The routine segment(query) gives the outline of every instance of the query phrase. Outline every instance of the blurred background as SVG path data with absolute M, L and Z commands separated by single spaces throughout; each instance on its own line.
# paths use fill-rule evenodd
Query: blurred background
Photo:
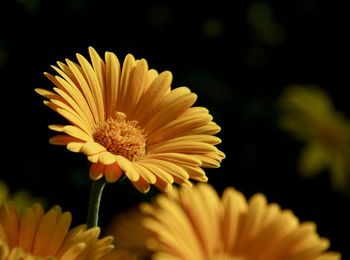
M 341 1 L 292 0 L 280 1 L 212 1 L 189 5 L 189 1 L 124 1 L 64 0 L 60 1 L 28 0 L 6 0 L 0 2 L 0 58 L 2 162 L 0 179 L 6 182 L 10 191 L 27 190 L 32 196 L 45 199 L 47 207 L 58 204 L 65 210 L 72 211 L 74 225 L 85 222 L 89 191 L 91 183 L 88 177 L 88 165 L 83 155 L 68 152 L 64 147 L 50 145 L 47 140 L 55 134 L 46 127 L 50 124 L 66 122 L 42 103 L 43 99 L 33 91 L 37 87 L 50 89 L 53 85 L 43 76 L 44 71 L 53 72 L 50 66 L 66 58 L 76 61 L 75 54 L 79 53 L 87 57 L 89 46 L 93 46 L 102 57 L 105 51 L 113 51 L 122 61 L 127 53 L 132 53 L 137 59 L 146 58 L 150 67 L 159 71 L 170 70 L 174 76 L 173 87 L 185 85 L 199 95 L 196 105 L 207 107 L 222 130 L 218 135 L 223 140 L 219 147 L 226 155 L 221 168 L 206 170 L 210 181 L 220 193 L 226 186 L 232 186 L 240 190 L 248 197 L 257 192 L 263 192 L 270 202 L 277 202 L 284 208 L 292 209 L 301 221 L 311 220 L 317 222 L 319 234 L 331 240 L 331 249 L 342 252 L 344 259 L 350 259 L 348 245 L 350 196 L 332 189 L 327 171 L 312 178 L 305 178 L 297 174 L 296 164 L 302 145 L 277 126 L 276 100 L 288 84 L 307 84 L 318 85 L 329 94 L 337 109 L 350 117 L 348 67 L 349 44 L 346 40 L 346 9 Z M 101 226 L 107 226 L 114 215 L 153 197 L 158 192 L 153 189 L 146 195 L 139 193 L 127 181 L 117 184 L 107 185 L 103 194 L 100 220 Z

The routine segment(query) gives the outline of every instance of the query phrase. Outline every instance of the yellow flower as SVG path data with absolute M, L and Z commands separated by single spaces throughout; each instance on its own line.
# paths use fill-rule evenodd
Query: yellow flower
M 126 55 L 122 67 L 114 53 L 106 52 L 104 61 L 91 46 L 89 50 L 91 63 L 81 55 L 77 54 L 78 64 L 67 59 L 66 64 L 58 62 L 58 67 L 52 66 L 60 76 L 54 76 L 48 73 L 44 74 L 55 84 L 54 92 L 42 89 L 36 89 L 37 92 L 48 99 L 44 103 L 68 120 L 72 125 L 51 125 L 50 129 L 62 133 L 50 139 L 51 144 L 66 145 L 70 151 L 84 153 L 92 164 L 90 168 L 90 178 L 96 180 L 104 177 L 109 182 L 115 182 L 124 174 L 140 192 L 148 192 L 151 183 L 161 190 L 169 191 L 172 187 L 172 183 L 191 185 L 190 179 L 206 182 L 207 178 L 202 168 L 211 167 L 219 167 L 224 154 L 214 146 L 222 141 L 214 135 L 220 131 L 220 127 L 212 121 L 212 117 L 205 107 L 192 107 L 198 97 L 186 87 L 171 88 L 172 75 L 168 70 L 160 73 L 153 69 L 149 69 L 145 59 L 137 60 L 130 54 Z
M 113 248 L 112 243 L 112 237 L 106 237 L 102 239 L 98 239 L 100 232 L 99 226 L 87 230 L 85 225 L 81 225 L 69 230 L 72 218 L 70 212 L 63 212 L 59 206 L 53 206 L 46 214 L 40 204 L 36 203 L 31 207 L 26 209 L 21 216 L 13 202 L 6 202 L 0 208 L 0 260 L 20 260 L 61 259 L 74 260 L 89 259 L 93 260 L 97 259 L 101 259 Z
M 121 260 L 126 259 L 131 260 L 146 259 L 150 259 L 152 251 L 147 248 L 145 242 L 148 238 L 148 234 L 146 230 L 141 223 L 144 216 L 141 212 L 138 207 L 130 209 L 116 216 L 112 221 L 111 225 L 107 228 L 106 233 L 114 237 L 114 248 L 105 258 L 105 260 L 115 260 L 119 259 Z
M 129 250 L 133 252 L 141 252 L 140 243 L 131 241 L 130 237 L 134 235 L 136 241 L 138 241 L 139 233 L 144 232 L 145 247 L 154 252 L 151 259 L 162 259 L 201 260 L 214 259 L 218 260 L 231 259 L 257 260 L 298 259 L 302 260 L 311 259 L 327 260 L 340 259 L 340 253 L 327 251 L 330 245 L 329 239 L 320 237 L 316 231 L 316 226 L 314 222 L 300 222 L 291 210 L 283 209 L 276 203 L 268 203 L 264 194 L 257 193 L 247 200 L 242 193 L 231 187 L 226 188 L 221 199 L 212 186 L 206 183 L 200 183 L 191 188 L 182 187 L 165 194 L 160 194 L 153 203 L 143 203 L 140 208 L 145 216 L 142 221 L 137 218 L 129 218 L 130 223 L 125 226 L 125 222 L 119 226 L 116 233 L 120 235 L 129 236 L 125 241 L 129 242 Z M 139 228 L 137 232 L 132 232 L 141 222 L 144 229 Z M 137 259 L 147 259 L 140 256 Z M 125 251 L 128 247 L 124 245 Z
M 334 187 L 342 190 L 350 184 L 350 167 L 348 158 L 350 158 L 350 123 L 343 114 L 335 110 L 330 98 L 325 91 L 316 86 L 304 86 L 294 85 L 287 88 L 279 100 L 280 110 L 281 108 L 280 125 L 294 136 L 304 142 L 305 145 L 300 155 L 299 162 L 299 171 L 304 176 L 313 176 L 327 170 L 330 172 L 331 180 Z

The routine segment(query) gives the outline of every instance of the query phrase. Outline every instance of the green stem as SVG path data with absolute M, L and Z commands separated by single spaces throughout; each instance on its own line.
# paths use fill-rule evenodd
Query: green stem
M 89 228 L 94 227 L 98 225 L 98 220 L 99 210 L 102 193 L 103 190 L 106 183 L 103 177 L 101 179 L 94 181 L 93 180 L 92 186 L 90 192 L 87 221 L 87 228 Z

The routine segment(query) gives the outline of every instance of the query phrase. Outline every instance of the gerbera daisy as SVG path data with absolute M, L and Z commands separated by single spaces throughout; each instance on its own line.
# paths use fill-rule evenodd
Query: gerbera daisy
M 182 187 L 165 194 L 160 194 L 153 203 L 147 203 L 141 204 L 141 209 L 145 216 L 142 221 L 129 218 L 130 224 L 119 225 L 115 232 L 120 235 L 125 234 L 134 234 L 137 241 L 141 231 L 146 237 L 144 247 L 153 252 L 152 259 L 179 259 L 183 260 L 230 259 L 260 260 L 295 259 L 305 260 L 310 259 L 329 260 L 340 259 L 340 253 L 327 251 L 330 245 L 329 239 L 320 237 L 316 231 L 316 226 L 314 222 L 300 222 L 291 210 L 282 210 L 277 203 L 268 203 L 264 194 L 256 193 L 248 201 L 242 193 L 231 187 L 226 188 L 221 199 L 213 187 L 206 183 L 201 183 L 191 188 Z M 141 252 L 139 243 L 135 243 L 130 239 L 126 239 L 129 243 L 130 252 Z M 134 233 L 135 225 L 141 225 L 142 222 L 143 228 Z M 144 259 L 140 254 L 138 259 Z M 124 250 L 128 247 L 124 246 Z
M 91 46 L 89 50 L 91 63 L 81 55 L 77 54 L 78 64 L 67 59 L 65 64 L 59 61 L 57 66 L 52 66 L 59 75 L 44 74 L 55 84 L 54 92 L 42 89 L 35 89 L 38 93 L 50 100 L 43 102 L 69 121 L 71 125 L 49 125 L 50 129 L 62 133 L 50 139 L 51 144 L 66 145 L 71 152 L 80 152 L 86 155 L 91 164 L 90 171 L 90 178 L 96 180 L 104 177 L 108 183 L 118 181 L 124 174 L 140 192 L 148 192 L 152 183 L 161 190 L 170 191 L 173 182 L 181 184 L 191 185 L 190 179 L 205 182 L 207 178 L 202 168 L 209 167 L 219 167 L 224 154 L 214 146 L 222 141 L 214 135 L 220 131 L 220 127 L 212 121 L 212 117 L 205 107 L 192 107 L 198 97 L 186 87 L 171 89 L 172 75 L 168 70 L 160 73 L 153 69 L 149 69 L 145 59 L 137 60 L 129 53 L 121 66 L 115 53 L 106 52 L 104 61 Z
M 279 99 L 280 111 L 281 113 L 279 122 L 282 127 L 295 137 L 302 141 L 305 145 L 299 157 L 299 172 L 304 176 L 313 176 L 327 170 L 329 171 L 332 183 L 334 187 L 340 190 L 344 190 L 350 183 L 350 167 L 349 163 L 350 153 L 350 121 L 340 112 L 335 110 L 333 103 L 328 94 L 323 90 L 316 86 L 304 86 L 294 85 L 288 87 Z
M 102 259 L 113 247 L 112 242 L 113 238 L 109 236 L 102 239 L 98 239 L 101 230 L 97 227 L 87 229 L 85 225 L 81 225 L 69 230 L 72 218 L 70 212 L 63 212 L 59 206 L 55 206 L 45 213 L 41 205 L 36 203 L 31 207 L 26 209 L 23 214 L 20 214 L 13 202 L 6 202 L 0 208 L 0 260 L 39 259 L 65 259 L 69 260 L 80 259 Z

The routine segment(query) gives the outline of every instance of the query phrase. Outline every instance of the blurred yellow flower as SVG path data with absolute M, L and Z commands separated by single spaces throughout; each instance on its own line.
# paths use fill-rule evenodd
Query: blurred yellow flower
M 139 218 L 129 218 L 129 224 L 121 223 L 116 231 L 118 235 L 128 237 L 125 241 L 129 244 L 129 249 L 133 252 L 141 252 L 140 245 L 138 238 L 146 236 L 144 248 L 146 247 L 153 252 L 152 259 L 180 259 L 184 260 L 229 259 L 260 260 L 295 259 L 305 260 L 312 259 L 327 260 L 340 259 L 340 253 L 327 251 L 330 245 L 329 239 L 320 237 L 316 231 L 316 226 L 314 222 L 300 222 L 291 210 L 282 210 L 277 203 L 268 203 L 265 196 L 259 193 L 254 195 L 247 201 L 243 194 L 231 187 L 226 188 L 221 199 L 213 187 L 206 183 L 200 183 L 191 188 L 182 187 L 165 194 L 159 194 L 154 203 L 144 203 L 140 205 L 144 216 L 141 222 Z M 142 223 L 143 227 L 134 232 L 136 226 Z M 135 259 L 147 259 L 139 255 Z M 128 247 L 124 245 L 122 249 L 127 250 Z M 133 242 L 132 235 L 137 242 Z
M 341 112 L 335 110 L 333 103 L 328 94 L 323 90 L 316 86 L 310 86 L 292 85 L 286 89 L 279 99 L 279 103 L 281 111 L 280 121 L 279 122 L 282 127 L 296 138 L 304 142 L 305 145 L 300 155 L 299 162 L 299 172 L 304 176 L 313 176 L 327 170 L 329 171 L 332 184 L 335 188 L 342 190 L 348 186 L 350 181 L 350 167 L 349 163 L 350 153 L 350 123 Z
M 111 225 L 106 229 L 105 233 L 114 237 L 114 249 L 105 258 L 105 260 L 121 260 L 126 259 L 131 260 L 146 259 L 150 259 L 152 251 L 146 247 L 145 241 L 147 240 L 149 235 L 144 227 L 141 223 L 144 216 L 141 212 L 138 207 L 129 209 L 130 210 L 119 214 L 113 219 Z
M 13 202 L 6 202 L 0 208 L 0 260 L 20 260 L 61 259 L 74 260 L 89 259 L 93 260 L 97 259 L 101 259 L 113 248 L 112 243 L 113 238 L 109 236 L 99 240 L 100 229 L 96 227 L 87 230 L 85 225 L 81 225 L 69 230 L 72 218 L 70 212 L 63 212 L 59 206 L 55 206 L 45 213 L 41 205 L 36 202 L 33 206 L 26 209 L 21 215 Z
M 90 46 L 89 51 L 91 63 L 81 55 L 77 54 L 78 64 L 66 59 L 66 64 L 58 62 L 58 67 L 52 66 L 59 75 L 44 74 L 55 84 L 54 92 L 42 89 L 35 89 L 38 93 L 48 99 L 44 103 L 68 120 L 72 125 L 51 125 L 50 129 L 62 133 L 50 139 L 51 144 L 66 145 L 70 151 L 84 153 L 92 164 L 90 168 L 90 178 L 96 180 L 105 177 L 107 182 L 116 182 L 124 174 L 140 192 L 147 192 L 150 188 L 150 184 L 154 184 L 158 189 L 167 191 L 171 189 L 173 182 L 191 186 L 189 179 L 206 182 L 207 178 L 202 168 L 211 167 L 219 167 L 224 154 L 214 146 L 222 141 L 214 135 L 220 131 L 220 127 L 212 121 L 212 117 L 205 107 L 192 107 L 198 97 L 186 87 L 171 89 L 172 75 L 168 70 L 160 73 L 153 69 L 149 69 L 145 59 L 137 60 L 129 53 L 121 66 L 116 54 L 109 52 L 105 52 L 105 60 L 102 60 L 96 51 Z
M 14 192 L 10 192 L 10 190 L 8 186 L 5 182 L 0 180 L 0 207 L 4 202 L 9 201 L 13 201 L 20 212 L 23 212 L 26 208 L 30 206 L 35 202 L 37 202 L 41 204 L 41 205 L 45 204 L 43 198 L 37 198 L 32 196 L 29 191 L 25 190 L 19 190 Z

